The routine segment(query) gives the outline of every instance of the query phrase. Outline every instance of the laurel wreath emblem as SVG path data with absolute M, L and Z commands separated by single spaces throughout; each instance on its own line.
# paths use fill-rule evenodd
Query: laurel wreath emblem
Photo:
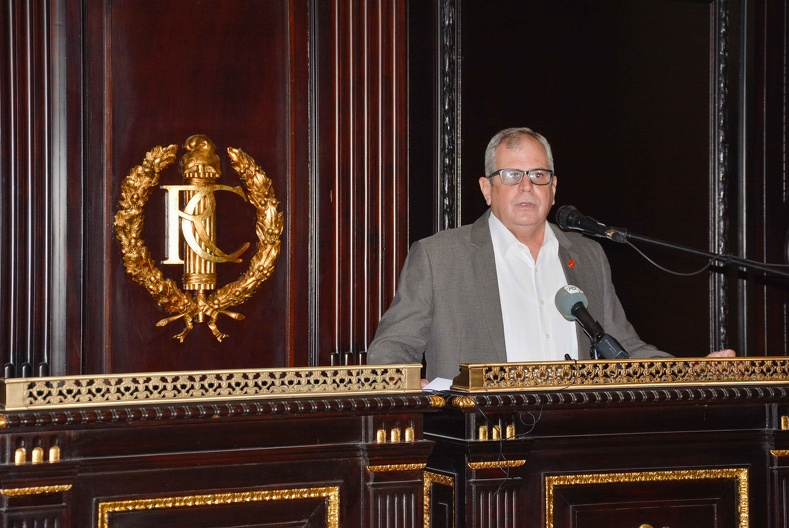
M 220 342 L 227 336 L 217 328 L 217 319 L 222 314 L 238 320 L 244 319 L 244 315 L 226 310 L 247 301 L 272 274 L 280 251 L 280 238 L 283 228 L 283 214 L 277 210 L 279 205 L 272 187 L 272 182 L 250 156 L 240 149 L 228 148 L 231 165 L 245 185 L 249 201 L 257 210 L 255 229 L 258 240 L 257 251 L 252 257 L 248 268 L 237 280 L 218 289 L 208 297 L 199 296 L 194 298 L 180 290 L 173 280 L 167 279 L 151 257 L 142 237 L 144 222 L 144 206 L 158 184 L 160 173 L 175 161 L 178 145 L 158 146 L 147 152 L 143 163 L 132 168 L 122 184 L 119 210 L 115 216 L 116 235 L 121 245 L 124 266 L 134 282 L 143 286 L 163 310 L 174 315 L 158 321 L 155 325 L 162 326 L 181 318 L 185 325 L 184 330 L 173 337 L 181 343 L 193 328 L 195 321 L 207 323 L 213 334 Z

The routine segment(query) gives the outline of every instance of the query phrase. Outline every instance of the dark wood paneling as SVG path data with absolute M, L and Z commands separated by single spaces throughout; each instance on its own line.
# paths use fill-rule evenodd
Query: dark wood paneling
M 7 243 L 3 245 L 3 334 L 7 341 L 5 362 L 13 367 L 49 363 L 48 354 L 54 349 L 58 370 L 72 373 L 258 367 L 328 363 L 333 350 L 363 349 L 393 295 L 395 282 L 407 246 L 407 43 L 406 2 L 356 3 L 347 2 L 153 1 L 86 2 L 65 0 L 51 3 L 4 3 L 2 15 L 10 54 L 4 54 L 2 90 L 9 93 L 4 152 L 9 152 L 2 197 Z M 216 143 L 224 164 L 223 184 L 239 184 L 224 152 L 227 147 L 243 148 L 267 172 L 286 219 L 281 251 L 274 274 L 254 297 L 236 309 L 246 317 L 243 322 L 220 317 L 219 328 L 231 335 L 220 345 L 204 325 L 197 325 L 181 345 L 170 338 L 180 330 L 178 321 L 161 328 L 154 325 L 166 315 L 124 271 L 112 221 L 120 196 L 120 182 L 152 147 L 181 144 L 194 133 L 205 133 Z M 218 244 L 225 250 L 254 240 L 254 210 L 218 194 Z M 164 210 L 157 194 L 146 204 L 144 239 L 155 260 L 164 259 Z M 46 97 L 57 96 L 67 116 L 68 128 L 55 138 L 63 160 L 44 150 L 53 135 L 46 126 L 53 113 Z M 252 251 L 241 264 L 218 265 L 219 286 L 235 280 L 246 268 Z M 177 164 L 162 173 L 160 184 L 180 184 Z M 180 284 L 181 266 L 160 266 L 165 276 Z M 54 178 L 45 163 L 54 158 L 64 165 Z M 58 229 L 54 248 L 39 243 Z M 48 332 L 53 318 L 58 340 L 53 348 Z M 46 82 L 57 67 L 69 76 Z M 50 306 L 53 295 L 58 305 L 54 315 Z M 50 32 L 57 45 L 47 46 Z
M 218 326 L 230 336 L 219 344 L 205 325 L 197 325 L 181 344 L 171 338 L 183 328 L 180 320 L 160 328 L 154 324 L 164 316 L 143 288 L 131 282 L 121 262 L 121 254 L 111 220 L 118 207 L 121 181 L 135 165 L 141 164 L 146 152 L 157 145 L 182 144 L 193 133 L 207 134 L 215 143 L 224 162 L 222 184 L 241 184 L 227 161 L 226 147 L 242 148 L 267 172 L 283 211 L 290 211 L 291 153 L 294 147 L 289 131 L 308 124 L 291 122 L 290 99 L 306 96 L 302 93 L 291 93 L 290 32 L 306 34 L 306 27 L 291 27 L 287 3 L 240 0 L 232 2 L 87 2 L 86 27 L 88 130 L 86 186 L 86 256 L 87 360 L 84 369 L 89 372 L 117 372 L 183 370 L 190 364 L 204 368 L 245 368 L 286 365 L 291 347 L 288 321 L 290 265 L 288 237 L 283 239 L 281 256 L 274 273 L 251 300 L 235 309 L 247 317 L 242 323 L 221 317 Z M 227 192 L 217 194 L 217 237 L 220 247 L 228 251 L 254 239 L 254 207 L 240 207 Z M 164 260 L 162 196 L 154 196 L 146 206 L 144 238 L 156 261 Z M 220 286 L 236 279 L 248 266 L 250 251 L 242 263 L 217 266 Z M 160 184 L 180 184 L 181 179 L 175 166 L 161 175 Z M 163 272 L 180 286 L 183 267 L 161 265 Z
M 440 173 L 433 169 L 439 157 L 440 145 L 430 135 L 439 129 L 439 120 L 437 99 L 438 89 L 438 66 L 436 62 L 439 31 L 437 2 L 410 1 L 408 5 L 409 45 L 409 135 L 412 139 L 409 143 L 409 172 L 411 176 L 409 188 L 409 244 L 431 235 L 437 230 L 435 224 L 438 220 L 437 198 L 439 185 L 437 181 Z
M 740 526 L 737 508 L 737 480 L 725 479 L 721 482 L 700 480 L 693 482 L 662 482 L 591 485 L 577 485 L 558 488 L 555 496 L 554 525 L 581 528 L 592 528 L 614 526 L 682 526 L 703 528 L 736 527 Z
M 699 247 L 737 248 L 754 260 L 787 261 L 784 82 L 787 17 L 786 0 L 761 3 L 672 1 L 528 2 L 437 0 L 433 2 L 257 1 L 90 2 L 79 0 L 3 1 L 0 10 L 3 50 L 0 63 L 0 333 L 9 374 L 47 373 L 247 367 L 328 363 L 331 351 L 363 350 L 392 296 L 410 233 L 418 239 L 460 214 L 466 223 L 482 211 L 476 182 L 488 136 L 503 126 L 525 123 L 546 132 L 556 148 L 560 203 L 573 203 L 586 213 L 643 234 Z M 271 177 L 285 216 L 282 252 L 274 275 L 240 311 L 247 320 L 220 319 L 220 327 L 232 336 L 219 345 L 202 324 L 180 345 L 171 339 L 177 323 L 159 329 L 152 325 L 165 315 L 123 271 L 112 225 L 121 180 L 152 146 L 181 142 L 197 131 L 208 134 L 220 147 L 237 146 L 249 152 Z M 732 276 L 711 285 L 704 277 L 676 279 L 655 271 L 627 249 L 607 244 L 621 298 L 643 337 L 671 351 L 692 356 L 726 339 L 743 353 L 786 352 L 787 296 L 785 283 Z M 145 239 L 152 252 L 163 253 L 161 201 L 155 197 L 147 206 Z M 239 211 L 237 228 L 224 224 L 222 248 L 251 240 L 252 210 Z M 654 252 L 667 265 L 689 269 L 696 263 Z M 236 278 L 242 266 L 220 266 L 223 284 Z M 169 183 L 179 178 L 173 170 L 164 176 Z M 225 178 L 235 177 L 225 158 Z M 685 179 L 680 187 L 665 175 Z M 226 199 L 223 208 L 241 209 Z M 176 279 L 181 271 L 164 267 Z
M 407 248 L 408 224 L 408 97 L 406 1 L 368 3 L 235 0 L 113 1 L 58 0 L 51 2 L 4 2 L 0 14 L 3 30 L 2 81 L 2 230 L 0 301 L 0 332 L 9 375 L 45 373 L 52 362 L 54 373 L 115 372 L 264 367 L 329 363 L 332 350 L 363 350 L 394 293 L 396 278 Z M 216 143 L 223 162 L 223 184 L 240 184 L 224 150 L 237 147 L 251 155 L 271 179 L 286 224 L 275 273 L 248 302 L 233 309 L 246 317 L 242 322 L 220 316 L 219 328 L 230 335 L 220 344 L 201 323 L 180 344 L 171 338 L 183 328 L 181 321 L 155 327 L 167 315 L 125 272 L 113 226 L 122 181 L 154 146 L 180 145 L 192 134 L 205 133 Z M 255 240 L 255 211 L 218 192 L 217 238 L 225 251 Z M 145 207 L 143 240 L 157 262 L 165 257 L 163 191 L 157 188 Z M 251 250 L 240 264 L 218 265 L 219 286 L 235 280 L 248 266 Z M 161 174 L 161 185 L 181 183 L 176 163 Z M 180 286 L 182 267 L 159 265 L 166 277 Z
M 754 117 L 752 127 L 762 133 L 749 134 L 744 140 L 748 156 L 745 172 L 740 189 L 742 203 L 739 213 L 739 250 L 754 261 L 788 265 L 789 261 L 789 179 L 786 162 L 787 126 L 786 73 L 789 66 L 789 7 L 785 2 L 769 1 L 753 3 L 756 30 L 750 44 L 752 73 L 746 85 L 749 95 L 745 100 Z M 789 280 L 761 277 L 757 274 L 749 274 L 740 285 L 739 305 L 743 307 L 740 341 L 754 355 L 789 354 Z
M 326 45 L 320 52 L 318 69 L 319 159 L 320 187 L 316 196 L 319 208 L 316 228 L 322 254 L 318 291 L 320 350 L 323 363 L 327 358 L 325 347 L 341 353 L 364 350 L 372 338 L 380 317 L 391 301 L 407 247 L 408 155 L 406 139 L 408 121 L 406 3 L 399 0 L 378 2 L 322 2 L 318 11 L 319 41 Z
M 782 449 L 785 443 L 779 417 L 785 413 L 786 386 L 768 385 L 760 387 L 664 387 L 654 390 L 578 391 L 473 393 L 452 396 L 445 410 L 425 417 L 425 436 L 437 441 L 427 467 L 455 477 L 455 527 L 468 528 L 550 526 L 554 528 L 651 525 L 656 526 L 706 527 L 783 526 L 770 515 L 771 508 L 785 508 L 784 483 L 774 478 L 777 465 L 782 479 L 785 454 L 771 454 L 772 449 Z M 512 437 L 497 438 L 492 434 L 495 427 L 514 430 Z M 489 432 L 487 439 L 478 432 L 483 428 Z
M 58 211 L 54 208 L 53 184 L 63 174 L 56 174 L 53 165 L 53 141 L 56 135 L 53 129 L 51 52 L 57 47 L 51 39 L 55 25 L 52 20 L 54 11 L 48 2 L 36 1 L 25 4 L 5 0 L 0 8 L 0 47 L 3 51 L 0 60 L 0 102 L 0 221 L 0 267 L 3 271 L 0 280 L 0 331 L 6 374 L 17 375 L 48 374 L 51 360 L 52 345 L 63 344 L 52 339 L 50 321 L 54 314 L 52 285 L 62 285 L 62 281 L 52 279 L 60 270 L 53 268 L 52 249 L 53 231 L 64 218 L 52 216 Z
M 293 526 L 334 528 L 345 527 L 417 528 L 423 526 L 423 485 L 420 477 L 433 443 L 423 439 L 423 414 L 433 412 L 430 395 L 383 393 L 369 396 L 299 397 L 185 404 L 173 401 L 158 405 L 12 412 L 4 413 L 11 425 L 0 434 L 0 525 L 73 528 L 96 527 L 276 527 Z M 48 450 L 55 442 L 60 448 L 60 459 L 33 465 L 30 454 L 34 446 Z M 378 428 L 405 430 L 406 424 L 413 429 L 414 438 L 380 442 L 376 434 Z M 14 461 L 14 449 L 26 447 L 28 457 L 17 465 Z

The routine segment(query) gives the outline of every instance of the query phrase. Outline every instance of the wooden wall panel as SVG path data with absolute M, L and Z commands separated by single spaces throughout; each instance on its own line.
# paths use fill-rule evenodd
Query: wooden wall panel
M 319 332 L 321 343 L 330 344 L 331 351 L 342 354 L 363 351 L 371 340 L 380 317 L 391 301 L 407 244 L 407 102 L 406 3 L 398 0 L 377 2 L 323 2 L 319 14 L 319 41 L 329 46 L 321 52 L 318 70 L 320 152 L 318 164 L 320 176 L 318 233 L 321 250 L 332 246 L 333 259 L 321 261 L 319 296 Z
M 219 343 L 204 324 L 197 324 L 182 344 L 171 338 L 184 328 L 181 320 L 159 328 L 155 323 L 169 314 L 160 311 L 144 289 L 131 281 L 122 264 L 112 220 L 118 208 L 121 181 L 152 147 L 181 144 L 194 133 L 207 134 L 215 143 L 224 163 L 221 184 L 240 185 L 239 179 L 229 165 L 226 147 L 239 147 L 252 156 L 272 180 L 282 211 L 290 211 L 292 131 L 308 124 L 291 122 L 290 101 L 306 94 L 290 93 L 289 32 L 304 32 L 305 28 L 292 28 L 288 3 L 239 0 L 230 2 L 86 2 L 86 99 L 87 103 L 86 234 L 86 360 L 82 368 L 87 372 L 120 372 L 178 370 L 189 368 L 246 368 L 286 365 L 291 346 L 288 321 L 290 264 L 288 238 L 283 237 L 282 252 L 273 275 L 249 301 L 232 309 L 247 318 L 240 322 L 221 316 L 217 325 L 230 336 Z M 255 243 L 254 208 L 240 206 L 231 193 L 217 193 L 217 236 L 220 248 L 228 252 L 248 241 Z M 161 190 L 146 204 L 144 239 L 155 260 L 165 260 L 163 195 Z M 247 269 L 251 250 L 242 263 L 217 265 L 220 286 L 232 281 Z M 163 272 L 181 286 L 182 266 L 159 265 Z M 175 166 L 161 175 L 160 184 L 183 183 Z
M 787 72 L 789 68 L 789 6 L 786 2 L 772 1 L 753 3 L 756 30 L 749 45 L 753 74 L 746 84 L 747 104 L 753 116 L 752 127 L 760 133 L 749 134 L 745 139 L 747 153 L 746 174 L 737 193 L 741 196 L 738 224 L 739 251 L 753 260 L 784 265 L 783 271 L 789 270 L 789 258 L 789 175 L 787 171 Z M 761 277 L 757 274 L 749 274 L 739 285 L 737 302 L 743 308 L 740 326 L 740 346 L 751 350 L 753 355 L 789 355 L 789 280 Z
M 327 365 L 334 349 L 363 349 L 391 297 L 407 245 L 407 33 L 406 2 L 208 0 L 132 1 L 41 0 L 22 4 L 11 1 L 2 3 L 2 144 L 0 321 L 7 375 L 42 373 L 79 373 Z M 207 134 L 216 144 L 223 163 L 223 184 L 241 184 L 227 158 L 226 147 L 241 148 L 254 158 L 271 179 L 285 220 L 281 252 L 273 275 L 249 301 L 232 309 L 246 317 L 242 322 L 221 316 L 217 324 L 229 337 L 219 344 L 205 324 L 197 324 L 181 345 L 171 338 L 184 327 L 180 320 L 158 328 L 155 323 L 168 315 L 126 274 L 112 220 L 119 207 L 121 182 L 154 146 L 180 145 L 193 133 Z M 228 251 L 255 240 L 255 208 L 242 206 L 228 193 L 217 193 L 218 247 Z M 143 240 L 157 262 L 165 259 L 163 190 L 157 188 L 145 206 Z M 219 286 L 232 282 L 247 269 L 253 246 L 240 264 L 218 265 Z M 181 184 L 177 162 L 162 173 L 160 184 Z M 158 265 L 166 277 L 181 285 L 182 266 Z
M 59 145 L 55 144 L 62 124 L 59 113 L 62 109 L 52 89 L 61 82 L 53 57 L 60 46 L 54 30 L 59 19 L 57 10 L 44 0 L 23 3 L 8 0 L 0 8 L 0 121 L 0 270 L 0 339 L 6 375 L 48 374 L 52 360 L 52 350 L 62 346 L 62 324 L 52 322 L 63 314 L 62 238 L 55 233 L 65 221 L 64 212 L 53 187 L 64 183 L 64 175 L 58 165 Z
M 506 10 L 528 11 L 528 23 L 554 24 L 546 11 L 568 9 L 574 4 L 489 2 L 382 0 L 171 1 L 2 0 L 0 7 L 0 336 L 7 375 L 327 364 L 333 352 L 363 351 L 392 297 L 409 239 L 477 216 L 476 183 L 484 143 L 495 130 L 516 120 L 542 128 L 554 142 L 563 177 L 559 195 L 588 213 L 646 234 L 699 246 L 706 244 L 774 262 L 786 262 L 785 95 L 787 1 L 743 2 L 606 2 L 607 9 L 622 8 L 641 21 L 649 9 L 680 14 L 649 21 L 649 28 L 672 27 L 683 39 L 661 40 L 661 53 L 646 52 L 650 32 L 590 32 L 598 44 L 545 38 L 547 49 L 568 58 L 606 42 L 645 59 L 636 73 L 667 71 L 683 83 L 629 83 L 616 113 L 598 111 L 602 104 L 566 106 L 559 96 L 589 92 L 584 86 L 602 75 L 600 69 L 580 72 L 539 55 L 541 40 L 517 38 L 529 56 L 501 54 L 501 40 L 505 26 L 485 20 L 519 21 Z M 251 301 L 236 308 L 247 320 L 219 319 L 230 338 L 219 345 L 202 324 L 180 345 L 171 339 L 178 322 L 159 329 L 153 323 L 166 316 L 124 272 L 112 224 L 122 179 L 152 146 L 179 143 L 197 131 L 208 134 L 220 147 L 237 146 L 249 152 L 271 177 L 285 216 L 282 252 L 274 275 Z M 661 327 L 694 326 L 692 337 L 673 332 L 664 348 L 684 347 L 688 354 L 724 341 L 747 353 L 786 353 L 786 285 L 741 280 L 734 274 L 710 285 L 701 280 L 688 287 L 650 289 L 648 304 L 635 286 L 647 284 L 643 270 L 614 255 L 615 272 L 632 319 L 649 341 L 663 340 Z M 672 217 L 687 223 L 640 224 L 663 214 L 659 201 L 642 204 L 611 200 L 609 174 L 595 174 L 597 194 L 568 194 L 573 178 L 612 160 L 650 184 L 645 194 L 660 196 L 660 177 L 674 161 L 692 165 L 692 191 L 673 193 Z M 224 224 L 220 247 L 230 248 L 251 239 L 252 213 L 227 199 L 219 206 L 239 215 L 237 228 Z M 147 204 L 145 239 L 153 253 L 163 254 L 161 194 Z M 513 72 L 524 75 L 517 94 L 545 86 L 545 95 L 514 106 L 495 79 Z M 679 92 L 680 118 L 657 125 L 647 118 L 650 102 Z M 589 140 L 602 130 L 615 136 L 628 156 L 602 155 Z M 641 135 L 622 132 L 633 123 L 649 134 L 648 178 L 639 172 Z M 678 131 L 692 139 L 680 153 L 662 141 Z M 222 284 L 234 279 L 245 266 L 220 266 Z M 693 314 L 669 324 L 653 314 Z M 560 70 L 581 80 L 571 84 L 551 77 Z M 541 63 L 550 66 L 540 84 L 531 82 Z M 610 86 L 614 95 L 625 89 L 621 82 Z M 177 280 L 182 270 L 162 267 Z M 235 177 L 224 158 L 226 178 Z M 163 183 L 178 182 L 176 170 Z M 486 76 L 475 64 L 495 70 Z

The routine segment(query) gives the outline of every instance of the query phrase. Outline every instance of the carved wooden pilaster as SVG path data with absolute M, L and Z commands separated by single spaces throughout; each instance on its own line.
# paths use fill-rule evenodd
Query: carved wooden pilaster
M 718 0 L 715 5 L 714 24 L 712 48 L 714 53 L 713 60 L 713 85 L 711 96 L 713 114 L 711 146 L 712 160 L 709 195 L 710 211 L 709 223 L 710 229 L 710 249 L 712 253 L 725 254 L 728 248 L 727 239 L 728 227 L 729 197 L 727 190 L 730 178 L 730 137 L 728 129 L 729 125 L 729 79 L 730 17 L 728 0 Z M 726 276 L 720 273 L 711 273 L 710 278 L 710 342 L 715 350 L 723 349 L 727 342 L 727 323 L 728 315 L 727 290 L 728 284 Z
M 321 142 L 315 153 L 319 176 L 311 198 L 317 205 L 314 230 L 310 233 L 321 253 L 314 256 L 316 301 L 315 322 L 320 328 L 321 364 L 329 364 L 325 352 L 335 351 L 343 362 L 358 363 L 360 351 L 371 341 L 379 320 L 393 298 L 397 278 L 408 248 L 407 88 L 408 84 L 406 1 L 358 2 L 336 1 L 322 4 L 314 10 L 319 47 L 314 61 L 316 80 L 314 119 Z M 313 358 L 319 355 L 315 348 Z
M 439 133 L 439 165 L 436 170 L 438 197 L 436 221 L 436 231 L 459 226 L 461 217 L 460 204 L 460 165 L 461 73 L 460 4 L 459 0 L 442 0 L 440 5 L 439 22 L 439 38 L 438 77 L 440 84 L 438 113 Z
M 5 0 L 0 9 L 0 47 L 4 52 L 0 64 L 0 154 L 0 297 L 0 332 L 5 376 L 45 375 L 50 372 L 53 350 L 62 350 L 65 345 L 65 229 L 67 225 L 65 199 L 60 193 L 66 178 L 64 166 L 65 86 L 63 2 L 39 0 L 23 3 L 12 0 Z

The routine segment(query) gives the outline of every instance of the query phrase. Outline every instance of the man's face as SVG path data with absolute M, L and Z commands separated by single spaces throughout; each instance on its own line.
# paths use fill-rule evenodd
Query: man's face
M 520 184 L 514 185 L 504 185 L 498 175 L 491 178 L 480 177 L 480 186 L 487 203 L 497 218 L 517 237 L 521 234 L 528 235 L 536 232 L 543 228 L 551 207 L 554 203 L 557 181 L 555 176 L 549 185 L 533 185 L 526 174 Z M 536 139 L 525 135 L 520 137 L 520 144 L 515 149 L 507 148 L 505 140 L 496 150 L 496 169 L 519 169 L 524 171 L 541 168 L 550 169 L 546 153 L 543 147 Z

